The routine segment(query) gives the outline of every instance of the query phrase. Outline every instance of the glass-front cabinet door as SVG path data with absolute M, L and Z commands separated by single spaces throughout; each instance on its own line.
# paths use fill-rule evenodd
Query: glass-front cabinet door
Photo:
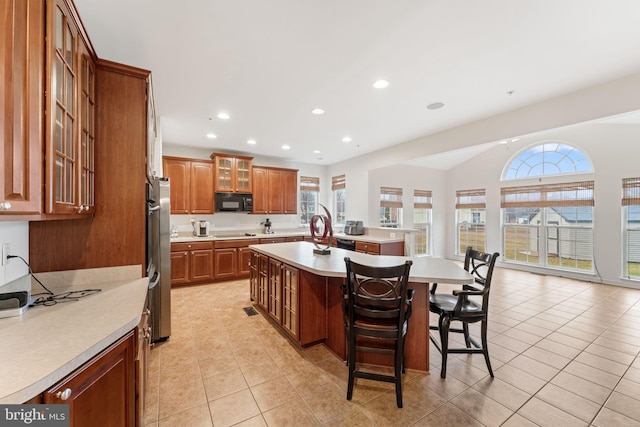
M 234 191 L 233 184 L 233 169 L 234 159 L 227 157 L 217 157 L 216 164 L 216 174 L 217 172 L 216 181 L 216 191 L 221 192 L 230 192 Z
M 70 12 L 63 0 L 49 2 L 48 9 L 48 22 L 52 23 L 48 30 L 47 81 L 47 120 L 46 145 L 45 214 L 88 214 L 94 205 L 93 197 L 95 124 L 95 68 Z
M 241 158 L 237 158 L 236 161 L 237 192 L 246 193 L 251 193 L 251 160 Z

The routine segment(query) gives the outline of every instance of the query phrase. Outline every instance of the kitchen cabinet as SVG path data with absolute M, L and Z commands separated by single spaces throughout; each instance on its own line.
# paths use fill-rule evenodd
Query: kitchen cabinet
M 213 244 L 212 240 L 202 242 L 180 242 L 171 244 L 171 282 L 172 286 L 211 281 L 214 279 L 214 264 L 215 262 Z
M 253 183 L 254 187 L 253 200 L 253 214 L 297 214 L 297 170 L 258 166 L 254 166 L 253 171 Z
M 0 39 L 10 42 L 0 44 L 0 164 L 2 169 L 0 173 L 0 219 L 23 219 L 17 216 L 38 219 L 42 209 L 42 158 L 44 89 L 43 84 L 45 35 L 44 35 L 45 3 L 39 0 L 5 0 L 0 5 L 0 14 L 3 18 L 3 24 L 0 28 Z
M 248 246 L 259 243 L 259 239 L 243 239 L 239 240 L 223 240 L 215 242 L 215 280 L 221 280 L 234 279 L 249 276 L 249 264 L 250 252 Z
M 268 238 L 260 238 L 259 241 L 260 244 L 271 243 L 282 243 L 287 241 L 287 238 L 285 237 L 270 237 Z
M 170 202 L 171 210 L 171 214 L 214 214 L 214 193 L 213 189 L 214 177 L 214 163 L 206 160 L 198 160 L 166 156 L 163 159 L 163 172 L 164 176 L 170 178 L 171 188 Z
M 45 218 L 57 219 L 58 215 L 73 216 L 88 216 L 95 212 L 95 174 L 96 130 L 95 126 L 96 108 L 96 92 L 95 87 L 96 73 L 95 54 L 89 48 L 89 43 L 83 36 L 84 30 L 69 2 L 63 0 L 55 0 L 47 3 L 46 69 L 45 132 L 45 182 L 44 208 Z
M 276 323 L 281 324 L 282 320 L 282 263 L 275 259 L 269 258 L 268 267 L 268 298 L 267 311 Z
M 404 256 L 404 242 L 387 242 L 375 243 L 359 241 L 356 241 L 356 252 L 365 253 L 375 255 L 391 255 Z
M 227 192 L 252 193 L 252 157 L 242 156 L 236 156 L 220 153 L 212 153 L 210 157 L 215 163 L 215 192 Z
M 324 305 L 326 301 L 326 283 L 324 279 L 302 271 L 288 264 L 254 251 L 252 255 L 252 272 L 250 278 L 250 293 L 253 301 L 271 317 L 277 325 L 302 347 L 310 346 L 322 341 L 326 335 L 325 312 Z
M 145 399 L 147 388 L 149 384 L 148 379 L 148 368 L 150 353 L 150 348 L 152 337 L 152 331 L 149 324 L 150 320 L 150 310 L 147 308 L 148 304 L 148 299 L 144 306 L 145 308 L 142 314 L 141 319 L 136 329 L 136 345 L 135 362 L 134 366 L 135 370 L 135 398 L 136 426 L 143 426 L 144 420 Z
M 133 330 L 69 376 L 48 390 L 44 392 L 43 399 L 44 404 L 68 404 L 70 412 L 69 426 L 73 427 L 92 426 L 135 426 L 136 407 L 134 363 L 135 343 L 135 336 Z

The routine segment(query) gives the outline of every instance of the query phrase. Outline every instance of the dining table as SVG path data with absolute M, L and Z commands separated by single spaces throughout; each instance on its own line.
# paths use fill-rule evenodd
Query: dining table
M 409 277 L 409 288 L 414 290 L 412 312 L 405 341 L 405 368 L 428 372 L 429 368 L 429 285 L 433 283 L 442 283 L 463 285 L 474 283 L 474 277 L 462 267 L 461 262 L 434 256 L 399 256 L 373 255 L 336 248 L 330 248 L 329 253 L 321 254 L 314 252 L 315 246 L 309 242 L 288 242 L 251 245 L 250 250 L 298 270 L 299 293 L 309 289 L 304 295 L 303 304 L 310 304 L 309 300 L 313 300 L 314 317 L 306 320 L 301 312 L 299 321 L 301 330 L 307 322 L 313 331 L 306 331 L 306 338 L 297 342 L 303 347 L 321 343 L 325 345 L 342 360 L 346 359 L 346 338 L 342 305 L 342 286 L 346 280 L 346 270 L 345 257 L 361 264 L 383 267 L 402 264 L 408 260 L 412 261 Z M 393 362 L 389 355 L 365 354 L 359 362 L 392 366 Z M 324 316 L 321 323 L 316 317 Z

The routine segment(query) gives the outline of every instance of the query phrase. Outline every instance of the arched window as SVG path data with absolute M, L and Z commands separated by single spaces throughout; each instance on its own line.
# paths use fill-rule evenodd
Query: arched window
M 511 162 L 503 172 L 502 180 L 511 180 L 543 176 L 578 173 L 584 173 L 593 172 L 593 167 L 589 158 L 580 150 L 570 145 L 559 142 L 548 142 L 524 149 Z

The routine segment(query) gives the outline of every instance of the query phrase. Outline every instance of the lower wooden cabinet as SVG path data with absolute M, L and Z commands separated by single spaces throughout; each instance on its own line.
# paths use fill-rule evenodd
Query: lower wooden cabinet
M 248 246 L 260 243 L 259 239 L 242 239 L 240 240 L 221 240 L 215 242 L 215 280 L 226 280 L 249 277 L 249 266 L 251 253 Z
M 90 426 L 95 427 L 106 426 L 123 427 L 136 425 L 136 402 L 134 361 L 136 348 L 134 330 L 126 335 L 79 369 L 44 393 L 43 398 L 44 404 L 68 404 L 70 408 L 70 427 Z
M 171 244 L 171 285 L 175 286 L 209 281 L 213 281 L 214 277 L 214 266 L 215 262 L 213 244 L 212 240 L 202 242 L 180 242 Z
M 404 242 L 391 242 L 375 243 L 359 241 L 356 241 L 356 252 L 366 253 L 373 255 L 391 255 L 404 256 Z

